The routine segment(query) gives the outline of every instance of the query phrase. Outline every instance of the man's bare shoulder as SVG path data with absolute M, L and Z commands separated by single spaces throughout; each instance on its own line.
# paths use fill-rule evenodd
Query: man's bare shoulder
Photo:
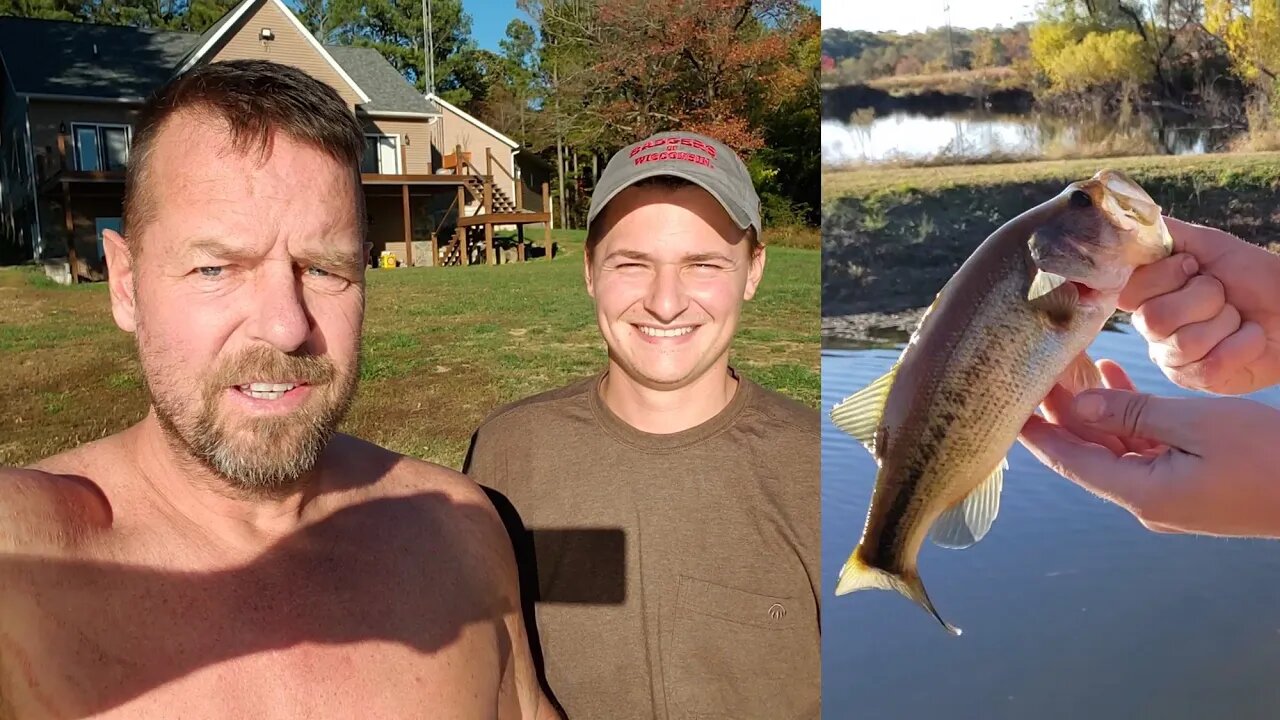
M 497 517 L 483 489 L 467 476 L 457 471 L 439 464 L 397 453 L 369 442 L 348 436 L 341 436 L 339 440 L 348 456 L 359 456 L 367 468 L 375 470 L 378 480 L 361 493 L 367 497 L 387 498 L 392 497 L 431 496 L 446 500 L 450 504 L 479 510 L 484 523 L 497 522 Z M 475 512 L 458 513 L 459 518 L 475 517 Z
M 94 453 L 89 448 L 78 448 L 23 468 L 0 468 L 0 549 L 47 546 L 65 546 L 76 542 L 96 532 L 109 528 L 112 521 L 111 505 L 102 487 L 92 477 L 90 456 Z

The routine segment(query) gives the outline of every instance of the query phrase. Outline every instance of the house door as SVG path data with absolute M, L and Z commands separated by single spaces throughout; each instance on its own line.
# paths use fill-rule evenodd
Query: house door
M 397 174 L 401 172 L 400 166 L 399 137 L 395 135 L 378 135 L 368 134 L 366 138 L 365 152 L 361 171 L 367 173 L 390 174 Z

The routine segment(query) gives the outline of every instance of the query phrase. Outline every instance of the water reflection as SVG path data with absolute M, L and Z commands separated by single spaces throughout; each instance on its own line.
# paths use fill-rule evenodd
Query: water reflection
M 960 638 L 949 636 L 915 604 L 891 592 L 866 592 L 834 598 L 836 574 L 861 533 L 876 467 L 864 448 L 832 426 L 826 415 L 832 405 L 884 373 L 899 355 L 899 348 L 823 351 L 823 706 L 825 718 L 875 719 L 926 718 L 1040 719 L 1157 717 L 1167 720 L 1216 717 L 1271 718 L 1280 704 L 1280 685 L 1273 680 L 1280 661 L 1280 543 L 1155 534 L 1144 529 L 1124 511 L 1100 500 L 1046 470 L 1019 445 L 1012 449 L 999 516 L 989 536 L 968 551 L 947 551 L 927 544 L 920 556 L 921 571 L 933 600 L 945 617 L 966 631 Z M 1168 382 L 1146 357 L 1146 345 L 1127 324 L 1097 338 L 1090 354 L 1120 361 L 1141 389 L 1168 395 L 1191 395 Z M 1252 397 L 1280 406 L 1280 390 L 1272 389 Z
M 1039 113 L 1020 115 L 978 111 L 935 116 L 896 112 L 876 117 L 862 110 L 845 122 L 827 119 L 822 122 L 822 162 L 827 166 L 909 160 L 957 160 L 999 157 L 1022 158 L 1072 157 L 1090 153 L 1159 154 L 1199 154 L 1223 150 L 1235 131 L 1224 126 L 1211 126 L 1146 115 L 1134 115 L 1127 119 L 1080 116 L 1066 118 Z

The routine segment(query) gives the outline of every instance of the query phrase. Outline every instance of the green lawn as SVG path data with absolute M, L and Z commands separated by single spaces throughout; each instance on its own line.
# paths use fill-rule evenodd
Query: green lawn
M 598 371 L 605 356 L 582 280 L 581 232 L 563 231 L 554 234 L 563 252 L 553 260 L 496 266 L 370 270 L 362 378 L 357 400 L 343 429 L 398 451 L 459 468 L 472 430 L 496 406 Z M 0 465 L 24 464 L 82 442 L 117 431 L 141 417 L 147 407 L 131 337 L 113 326 L 105 283 L 60 288 L 29 268 L 0 268 L 0 361 L 7 369 L 0 381 L 6 412 L 0 415 Z M 819 400 L 819 251 L 779 246 L 769 248 L 769 262 L 760 291 L 747 309 L 732 361 L 749 376 L 817 408 Z
M 1280 162 L 1280 152 L 1256 152 L 1174 156 L 1144 156 L 1002 163 L 968 164 L 926 167 L 884 167 L 868 166 L 824 171 L 822 180 L 824 202 L 850 195 L 873 195 L 886 192 L 932 191 L 956 187 L 992 187 L 1021 183 L 1068 182 L 1089 177 L 1102 168 L 1114 168 L 1133 175 L 1140 182 L 1186 179 L 1205 188 L 1240 186 L 1251 189 L 1260 184 L 1269 185 L 1274 182 Z

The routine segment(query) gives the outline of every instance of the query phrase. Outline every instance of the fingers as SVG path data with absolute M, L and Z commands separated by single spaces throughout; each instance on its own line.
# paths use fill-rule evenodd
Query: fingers
M 1181 289 L 1198 271 L 1200 265 L 1192 255 L 1180 253 L 1140 267 L 1135 270 L 1119 296 L 1118 307 L 1123 310 L 1132 312 L 1150 299 Z
M 1098 366 L 1105 388 L 1131 392 L 1137 392 L 1136 387 L 1121 366 L 1113 361 L 1104 359 L 1098 362 Z M 1159 443 L 1142 438 L 1132 437 L 1117 438 L 1124 446 L 1127 451 L 1141 454 L 1150 453 L 1162 447 Z
M 1127 450 L 1123 442 L 1113 434 L 1107 433 L 1091 427 L 1079 419 L 1074 409 L 1074 398 L 1070 392 L 1061 386 L 1055 386 L 1046 398 L 1044 402 L 1046 420 L 1064 428 L 1083 441 L 1104 447 L 1115 456 L 1123 455 Z
M 1108 359 L 1102 359 L 1097 364 L 1105 386 L 1110 389 L 1130 391 L 1136 391 L 1136 388 L 1124 369 L 1117 363 Z
M 1225 394 L 1237 394 L 1256 389 L 1251 368 L 1267 352 L 1267 340 L 1264 329 L 1255 322 L 1249 321 L 1241 324 L 1238 329 L 1219 342 L 1201 358 L 1180 366 L 1162 368 L 1170 380 L 1182 386 L 1195 389 L 1202 389 Z M 1225 378 L 1237 378 L 1236 382 L 1225 382 Z
M 1033 415 L 1025 425 L 1019 437 L 1020 443 L 1050 469 L 1098 496 L 1120 505 L 1136 514 L 1136 509 L 1144 506 L 1149 488 L 1149 461 L 1131 456 L 1118 457 L 1102 446 L 1085 442 L 1068 431 Z
M 1157 342 L 1165 339 L 1184 326 L 1213 319 L 1221 312 L 1226 302 L 1225 290 L 1221 282 L 1212 276 L 1198 275 L 1188 280 L 1182 288 L 1145 301 L 1133 314 L 1133 326 L 1150 342 Z
M 1152 360 L 1163 368 L 1179 368 L 1204 358 L 1221 343 L 1239 330 L 1241 325 L 1241 318 L 1239 312 L 1233 305 L 1225 304 L 1214 318 L 1185 325 L 1163 340 L 1151 344 L 1150 353 Z
M 1197 258 L 1201 265 L 1210 264 L 1235 243 L 1244 242 L 1228 232 L 1214 228 L 1194 224 L 1166 217 L 1165 222 L 1173 241 L 1175 253 L 1187 253 Z
M 1193 453 L 1204 444 L 1211 420 L 1209 416 L 1213 408 L 1205 405 L 1206 400 L 1197 398 L 1170 398 L 1154 396 L 1144 393 L 1108 389 L 1084 392 L 1075 398 L 1074 411 L 1084 426 L 1126 438 L 1135 437 L 1155 441 Z

